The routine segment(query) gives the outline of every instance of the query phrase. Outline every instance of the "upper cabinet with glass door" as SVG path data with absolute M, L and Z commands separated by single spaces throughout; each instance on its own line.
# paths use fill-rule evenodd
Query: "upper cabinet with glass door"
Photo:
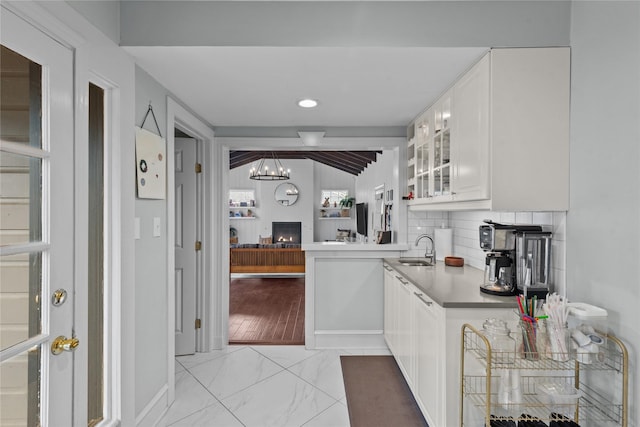
M 416 195 L 416 177 L 415 173 L 416 155 L 416 151 L 415 146 L 416 142 L 415 127 L 411 125 L 407 127 L 407 194 Z
M 451 132 L 450 128 L 451 120 L 451 97 L 449 91 L 440 98 L 441 99 L 417 119 L 414 125 L 415 135 L 415 160 L 409 160 L 409 168 L 413 163 L 414 169 L 414 179 L 409 181 L 409 185 L 413 184 L 415 191 L 415 204 L 424 201 L 437 201 L 450 200 L 451 188 L 450 178 L 451 174 Z
M 564 211 L 568 209 L 570 54 L 569 48 L 507 48 L 490 50 L 442 96 L 414 121 L 415 161 L 409 156 L 408 169 L 414 163 L 414 178 L 408 173 L 408 188 L 415 187 L 415 199 L 409 202 L 410 209 L 467 210 L 485 209 L 513 211 Z
M 432 193 L 434 197 L 450 196 L 451 192 L 451 164 L 450 160 L 451 144 L 451 132 L 450 128 L 451 120 L 451 97 L 449 91 L 433 106 L 433 121 L 434 125 L 433 140 L 433 188 Z

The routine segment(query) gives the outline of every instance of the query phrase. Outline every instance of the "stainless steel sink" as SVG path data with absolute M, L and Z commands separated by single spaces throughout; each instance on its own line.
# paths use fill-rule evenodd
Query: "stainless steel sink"
M 408 258 L 404 259 L 400 259 L 399 262 L 402 266 L 422 266 L 424 267 L 433 266 L 433 263 L 425 259 L 413 258 Z

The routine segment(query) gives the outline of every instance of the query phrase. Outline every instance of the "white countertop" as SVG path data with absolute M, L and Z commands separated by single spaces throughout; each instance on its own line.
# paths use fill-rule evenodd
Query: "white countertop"
M 326 242 L 302 243 L 302 250 L 306 252 L 309 251 L 349 251 L 347 252 L 356 251 L 378 252 L 399 251 L 405 251 L 409 249 L 409 244 L 380 244 L 366 243 L 350 242 L 328 241 Z
M 385 262 L 398 273 L 431 298 L 439 305 L 446 308 L 517 308 L 516 298 L 512 296 L 497 296 L 484 293 L 479 290 L 484 278 L 484 272 L 471 266 L 457 267 L 445 266 L 444 262 L 439 261 L 433 266 L 425 267 L 403 266 L 398 258 L 384 258 Z

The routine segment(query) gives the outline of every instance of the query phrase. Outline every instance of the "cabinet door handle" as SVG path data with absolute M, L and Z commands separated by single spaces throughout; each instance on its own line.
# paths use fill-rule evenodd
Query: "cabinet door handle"
M 421 293 L 414 292 L 415 297 L 416 296 L 424 303 L 428 306 L 430 306 L 434 303 L 432 301 L 428 301 L 423 298 L 423 294 L 419 294 Z
M 403 277 L 397 276 L 396 277 L 402 284 L 406 286 L 406 285 L 410 284 L 402 278 Z
M 383 266 L 387 271 L 391 271 L 394 270 L 387 265 L 383 265 Z

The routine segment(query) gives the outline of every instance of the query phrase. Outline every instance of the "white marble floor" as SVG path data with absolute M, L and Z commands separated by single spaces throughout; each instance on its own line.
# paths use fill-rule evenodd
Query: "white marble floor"
M 255 427 L 350 427 L 339 355 L 390 354 L 387 350 L 307 350 L 302 346 L 229 346 L 223 350 L 176 358 L 176 393 L 175 400 L 159 423 L 159 427 L 234 427 L 238 426 Z

